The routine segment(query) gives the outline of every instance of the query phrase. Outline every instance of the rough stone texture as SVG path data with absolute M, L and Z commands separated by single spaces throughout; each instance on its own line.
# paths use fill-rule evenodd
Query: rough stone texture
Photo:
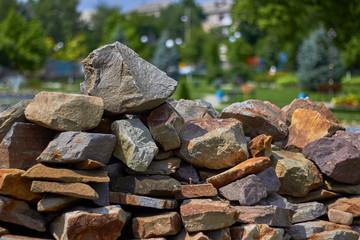
M 273 151 L 273 165 L 279 178 L 281 182 L 279 193 L 297 197 L 301 197 L 306 196 L 308 192 L 321 186 L 323 183 L 322 175 L 317 168 L 314 163 L 307 159 L 300 153 L 295 153 L 288 151 Z
M 345 198 L 347 197 L 337 199 L 335 202 L 329 205 L 328 206 L 328 210 L 333 209 L 342 211 L 350 213 L 354 216 L 352 217 L 360 217 L 360 196 L 355 196 L 357 197 Z
M 112 155 L 116 142 L 116 137 L 111 134 L 90 133 L 82 132 L 70 131 L 61 133 L 55 137 L 37 159 L 38 162 L 47 163 L 75 163 L 84 161 L 89 159 L 97 161 L 107 165 Z
M 272 155 L 271 146 L 272 138 L 271 136 L 267 136 L 264 134 L 262 134 L 252 139 L 248 144 L 248 149 L 251 157 L 269 157 Z
M 77 162 L 74 166 L 74 168 L 81 170 L 90 170 L 97 169 L 103 167 L 107 166 L 106 165 L 100 162 L 89 159 L 86 160 L 78 163 Z
M 281 140 L 285 139 L 288 134 L 288 128 L 286 122 L 286 115 L 281 109 L 274 105 L 269 102 L 263 102 L 259 100 L 249 100 L 239 103 L 234 103 L 227 107 L 222 111 L 221 118 L 235 118 L 241 121 L 243 124 L 245 135 L 253 138 L 261 134 L 264 134 L 272 137 L 274 141 Z
M 351 230 L 337 229 L 335 230 L 328 231 L 317 233 L 311 236 L 308 240 L 327 240 L 331 239 L 352 240 L 358 240 L 359 238 L 359 234 L 356 232 Z
M 293 210 L 281 208 L 276 206 L 233 206 L 239 213 L 238 219 L 237 221 L 241 223 L 249 223 L 266 224 L 270 226 L 281 227 L 286 227 L 291 226 L 292 222 Z
M 224 240 L 231 240 L 230 228 L 224 228 L 219 230 L 207 231 L 203 232 L 209 239 Z
M 322 189 L 317 189 L 319 190 L 312 191 L 308 193 L 305 197 L 301 197 L 297 198 L 293 197 L 292 200 L 292 201 L 296 203 L 300 203 L 314 201 L 319 201 L 323 200 L 337 197 L 341 196 L 340 194 L 326 190 Z
M 203 119 L 214 118 L 219 118 L 220 114 L 215 110 L 214 109 L 210 103 L 203 100 L 194 100 L 196 101 L 181 99 L 178 101 L 169 101 L 169 105 L 170 103 L 175 109 L 183 118 L 185 122 L 193 120 Z
M 180 168 L 181 160 L 180 158 L 173 157 L 165 160 L 152 161 L 148 167 L 144 172 L 136 172 L 130 169 L 126 169 L 128 173 L 132 174 L 136 174 L 155 175 L 168 175 L 172 174 L 176 172 L 176 170 Z
M 104 110 L 104 105 L 102 99 L 96 97 L 74 94 L 55 92 L 39 92 L 25 109 L 25 115 L 28 120 L 41 126 L 60 131 L 82 131 L 94 128 L 100 123 Z
M 284 230 L 280 228 L 272 228 L 265 224 L 246 224 L 248 225 L 244 225 L 230 228 L 231 234 L 231 240 L 250 240 L 254 239 L 269 240 L 283 240 Z
M 176 212 L 167 212 L 169 213 L 164 213 L 156 215 L 144 217 L 139 217 L 133 218 L 132 225 L 133 233 L 134 237 L 139 238 L 159 237 L 162 236 L 175 235 L 180 231 L 181 225 L 181 220 L 179 214 Z
M 329 221 L 332 222 L 345 225 L 351 225 L 353 221 L 353 215 L 350 213 L 334 209 L 329 209 L 328 214 Z
M 109 182 L 109 178 L 106 171 L 100 170 L 75 170 L 64 168 L 58 168 L 48 167 L 40 163 L 34 166 L 26 171 L 26 172 L 22 174 L 22 177 L 41 180 L 48 180 L 64 182 L 81 182 L 85 183 L 92 182 Z
M 42 195 L 31 192 L 30 189 L 32 182 L 31 180 L 27 179 L 21 177 L 21 174 L 25 172 L 24 171 L 19 169 L 0 169 L 0 194 L 3 195 L 22 200 L 28 201 L 32 201 L 37 200 L 41 198 L 41 196 Z
M 134 176 L 120 177 L 115 180 L 109 188 L 113 191 L 127 192 L 129 193 L 148 196 L 157 197 L 175 197 L 181 190 L 181 184 L 176 180 L 170 177 L 161 175 L 155 175 L 151 176 Z
M 53 139 L 54 133 L 53 131 L 49 130 L 31 123 L 15 122 L 0 144 L 0 168 L 10 168 L 27 169 L 32 166 L 36 164 L 36 159 L 46 147 L 48 143 Z
M 296 110 L 300 108 L 303 109 L 319 112 L 322 116 L 330 121 L 337 123 L 338 122 L 332 112 L 328 109 L 324 103 L 318 103 L 314 102 L 308 97 L 304 98 L 306 99 L 300 98 L 302 99 L 295 99 L 288 105 L 283 107 L 282 109 L 286 114 L 288 122 L 292 122 L 292 116 L 295 111 Z
M 200 119 L 186 122 L 180 132 L 181 146 L 177 153 L 181 158 L 195 166 L 200 167 L 206 167 L 212 169 L 219 169 L 231 167 L 247 159 L 249 155 L 247 149 L 247 143 L 244 136 L 241 122 L 235 119 Z
M 200 183 L 200 179 L 199 175 L 196 170 L 193 166 L 183 161 L 181 164 L 179 169 L 173 174 L 171 176 L 179 181 L 190 183 L 191 180 L 191 183 L 196 184 Z
M 155 108 L 165 102 L 167 98 L 171 96 L 176 89 L 177 83 L 175 80 L 167 76 L 166 73 L 160 70 L 153 65 L 141 58 L 133 50 L 118 42 L 103 46 L 90 53 L 87 58 L 83 60 L 85 75 L 84 93 L 93 96 L 101 97 L 103 99 L 105 110 L 113 114 L 130 113 L 136 113 Z
M 239 164 L 234 167 L 214 176 L 207 178 L 207 180 L 206 181 L 214 185 L 214 187 L 219 188 L 228 184 L 236 180 L 251 174 L 255 174 L 260 172 L 265 169 L 271 165 L 271 161 L 269 158 L 265 157 L 258 157 L 260 158 L 255 158 L 249 159 Z
M 33 229 L 40 232 L 46 232 L 45 221 L 41 214 L 30 208 L 26 202 L 22 201 L 16 200 L 2 196 L 0 196 L 0 221 L 8 222 L 23 226 L 30 229 Z
M 77 198 L 81 198 L 93 200 L 98 198 L 99 197 L 95 190 L 88 185 L 83 183 L 59 183 L 55 182 L 39 181 L 33 181 L 31 188 L 31 191 L 37 193 L 50 193 L 68 196 Z
M 231 201 L 239 201 L 240 204 L 246 206 L 255 204 L 263 198 L 267 198 L 267 189 L 263 182 L 259 178 L 252 174 L 246 177 L 231 183 L 225 186 L 220 188 L 219 191 L 225 198 Z
M 22 122 L 26 121 L 25 115 L 24 113 L 25 109 L 28 105 L 30 102 L 30 100 L 25 100 L 20 102 L 13 106 L 9 105 L 11 106 L 5 110 L 0 112 L 0 142 L 1 142 L 11 128 L 14 123 L 17 122 Z
M 285 149 L 293 151 L 301 152 L 306 145 L 307 144 L 321 138 L 333 135 L 337 130 L 343 129 L 342 126 L 332 121 L 328 120 L 319 113 L 315 111 L 312 111 L 304 109 L 297 109 L 294 113 L 292 117 L 292 121 L 289 130 L 289 135 L 288 142 Z
M 23 236 L 15 235 L 7 234 L 9 235 L 5 235 L 0 238 L 2 240 L 50 240 L 52 239 L 39 238 L 31 237 Z
M 226 202 L 222 201 L 216 201 L 209 199 L 193 199 L 189 200 L 185 200 L 180 208 L 180 212 L 184 226 L 187 232 L 194 232 L 210 230 L 216 230 L 224 228 L 230 226 L 235 223 L 238 216 L 238 212 Z
M 360 152 L 352 143 L 348 141 L 343 138 L 329 138 L 325 137 L 307 144 L 302 153 L 309 159 L 315 162 L 321 171 L 323 173 L 333 179 L 339 182 L 343 183 L 356 184 L 360 184 Z
M 160 144 L 163 150 L 167 151 L 173 149 L 180 147 L 180 141 L 179 134 L 182 127 L 184 123 L 184 119 L 181 116 L 169 103 L 165 103 L 151 112 L 147 119 L 147 123 L 149 127 L 152 136 L 155 141 Z
M 120 192 L 110 192 L 109 196 L 110 202 L 110 203 L 114 203 L 124 205 L 138 206 L 143 207 L 159 209 L 175 209 L 177 206 L 177 201 L 175 200 L 159 198 L 155 198 L 124 193 Z
M 0 112 L 2 112 L 6 110 L 11 107 L 13 106 L 10 104 L 0 104 Z M 24 101 L 28 101 L 30 100 L 26 100 Z
M 321 221 L 320 220 L 316 221 L 312 221 L 303 223 L 297 223 L 286 229 L 286 232 L 295 240 L 301 240 L 308 239 L 315 234 L 327 231 L 337 230 L 340 229 L 348 231 L 351 231 L 351 228 L 347 226 L 333 223 L 325 221 Z
M 126 215 L 123 209 L 118 205 L 113 205 L 105 207 L 90 209 L 84 209 L 67 212 L 56 218 L 50 225 L 50 230 L 56 240 L 84 239 L 103 240 L 115 240 L 121 235 L 121 231 L 126 221 Z
M 141 121 L 140 119 L 127 119 L 125 120 L 121 120 L 115 121 L 112 125 L 112 132 L 116 135 L 117 141 L 115 149 L 113 155 L 125 163 L 132 170 L 140 172 L 144 172 L 147 168 L 158 152 L 158 148 L 155 143 L 151 136 L 151 133 Z
M 360 184 L 356 185 L 354 185 L 344 184 L 328 180 L 324 182 L 326 183 L 325 184 L 324 187 L 329 190 L 334 192 L 351 194 L 356 195 L 360 195 Z
M 95 191 L 98 195 L 99 197 L 93 201 L 96 205 L 100 206 L 100 207 L 109 205 L 110 204 L 109 199 L 109 193 L 110 191 L 109 182 L 104 182 L 106 183 L 91 183 L 89 184 Z
M 41 199 L 37 204 L 37 211 L 40 212 L 51 212 L 58 211 L 69 206 L 70 206 L 80 200 L 79 199 L 79 198 L 70 197 L 66 196 L 59 196 L 56 195 L 52 196 L 47 196 Z
M 189 185 L 182 185 L 181 188 L 181 192 L 175 197 L 178 199 L 189 199 L 196 198 L 209 197 L 213 197 L 217 196 L 217 189 L 211 184 L 191 184 Z
M 269 167 L 264 170 L 256 174 L 256 175 L 263 183 L 266 188 L 266 192 L 269 194 L 270 193 L 278 192 L 280 188 L 281 184 L 281 183 L 278 177 L 274 168 L 273 167 Z
M 342 138 L 350 142 L 358 149 L 360 149 L 360 134 L 359 132 L 355 133 L 349 131 L 345 131 L 339 130 L 331 137 L 336 138 Z
M 155 157 L 154 160 L 165 160 L 174 156 L 174 152 L 170 150 L 171 151 L 164 151 L 160 149 L 159 149 L 158 153 Z

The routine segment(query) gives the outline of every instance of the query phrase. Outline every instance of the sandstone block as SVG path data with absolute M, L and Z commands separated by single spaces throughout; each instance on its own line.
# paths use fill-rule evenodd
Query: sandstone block
M 350 213 L 354 216 L 352 217 L 360 217 L 360 196 L 354 196 L 356 197 L 347 198 L 345 197 L 337 199 L 335 202 L 329 205 L 328 206 L 328 210 L 333 209 L 345 212 Z
M 267 136 L 264 134 L 262 134 L 254 138 L 248 143 L 248 147 L 250 155 L 250 156 L 255 157 L 269 157 L 272 155 L 271 146 L 272 138 L 271 136 Z
M 345 212 L 339 210 L 333 209 L 329 209 L 328 214 L 329 221 L 332 222 L 344 225 L 351 225 L 353 221 L 353 216 L 351 213 Z
M 211 184 L 191 184 L 189 185 L 181 185 L 181 192 L 175 197 L 178 199 L 188 199 L 206 197 L 213 197 L 217 196 L 217 189 Z
M 58 211 L 69 206 L 70 206 L 80 200 L 79 199 L 79 198 L 70 197 L 66 196 L 59 196 L 56 195 L 52 196 L 47 196 L 41 199 L 37 204 L 37 211 L 40 212 L 51 212 Z
M 265 224 L 247 224 L 242 226 L 232 227 L 230 228 L 231 234 L 231 240 L 245 240 L 249 239 L 274 240 L 283 240 L 284 230 L 280 228 L 272 228 Z

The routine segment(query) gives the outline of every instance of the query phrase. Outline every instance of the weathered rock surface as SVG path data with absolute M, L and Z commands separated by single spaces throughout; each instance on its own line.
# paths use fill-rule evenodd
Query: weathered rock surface
M 82 131 L 94 128 L 100 123 L 104 108 L 103 102 L 101 98 L 77 94 L 73 94 L 54 92 L 39 92 L 25 109 L 25 115 L 28 120 L 41 126 L 55 130 L 62 131 Z
M 231 234 L 231 240 L 248 240 L 252 239 L 271 240 L 283 240 L 284 230 L 280 228 L 272 228 L 265 224 L 247 224 L 242 226 L 232 227 L 230 228 Z
M 108 163 L 112 155 L 116 142 L 116 138 L 114 135 L 110 134 L 88 133 L 84 132 L 69 131 L 67 132 L 63 132 L 58 135 L 50 142 L 46 148 L 37 159 L 38 162 L 47 163 L 75 163 L 85 161 L 90 159 L 106 164 Z
M 109 196 L 110 189 L 109 182 L 102 182 L 98 183 L 94 182 L 89 184 L 91 188 L 93 188 L 98 195 L 98 198 L 94 199 L 93 202 L 94 203 L 98 206 L 101 207 L 110 205 Z
M 267 136 L 264 134 L 262 134 L 254 138 L 248 143 L 248 147 L 250 155 L 250 156 L 255 157 L 269 157 L 272 155 L 271 146 L 272 138 L 271 136 Z
M 152 161 L 148 167 L 144 172 L 137 172 L 130 169 L 126 169 L 128 173 L 132 174 L 136 174 L 155 175 L 168 175 L 172 174 L 176 172 L 176 170 L 180 168 L 181 160 L 180 158 L 173 157 L 165 160 L 162 160 Z
M 112 240 L 116 239 L 121 235 L 121 231 L 126 221 L 126 215 L 123 209 L 118 205 L 114 205 L 105 207 L 90 209 L 84 209 L 67 212 L 56 218 L 50 225 L 50 230 L 56 240 L 83 239 L 106 240 Z
M 301 152 L 306 145 L 307 144 L 321 138 L 330 136 L 334 134 L 338 130 L 344 129 L 342 126 L 332 121 L 329 121 L 318 112 L 304 109 L 297 109 L 294 113 L 292 117 L 292 121 L 289 130 L 289 135 L 288 142 L 285 149 L 293 151 Z
M 151 112 L 147 119 L 147 123 L 149 127 L 152 136 L 155 141 L 160 144 L 161 147 L 166 151 L 180 147 L 180 141 L 179 134 L 182 127 L 184 123 L 184 119 L 181 116 L 169 103 L 165 103 Z
M 90 170 L 97 169 L 103 167 L 107 166 L 106 165 L 100 162 L 94 160 L 88 159 L 87 160 L 74 164 L 74 168 L 76 169 L 83 170 Z
M 285 139 L 288 134 L 288 128 L 286 122 L 286 115 L 281 109 L 274 105 L 269 102 L 263 102 L 259 100 L 249 100 L 239 103 L 234 103 L 226 108 L 222 111 L 221 118 L 235 118 L 241 121 L 243 125 L 245 135 L 253 138 L 259 135 L 264 134 L 272 137 L 274 141 L 281 140 Z
M 350 230 L 340 229 L 336 229 L 334 230 L 333 230 L 317 233 L 313 235 L 308 239 L 311 240 L 327 240 L 332 239 L 351 240 L 357 240 L 359 239 L 359 235 L 357 232 Z
M 183 161 L 182 162 L 179 169 L 173 174 L 171 176 L 179 181 L 184 182 L 190 183 L 190 181 L 194 184 L 200 183 L 200 179 L 199 175 L 196 170 L 195 167 Z
M 185 200 L 180 208 L 181 217 L 186 231 L 190 232 L 194 232 L 210 230 L 215 230 L 224 228 L 230 226 L 235 223 L 235 222 L 238 217 L 238 212 L 226 202 L 220 201 L 216 201 L 208 199 L 192 199 L 190 200 Z
M 158 152 L 158 148 L 155 143 L 151 136 L 151 133 L 141 121 L 140 119 L 128 119 L 124 120 L 120 120 L 116 121 L 112 124 L 112 130 L 116 137 L 117 141 L 115 149 L 113 153 L 114 156 L 122 161 L 132 170 L 140 172 L 144 172 L 147 168 Z
M 281 184 L 281 183 L 278 177 L 274 168 L 273 167 L 269 167 L 264 170 L 256 174 L 255 174 L 263 183 L 266 188 L 266 192 L 269 194 L 270 193 L 278 192 L 280 188 Z
M 39 238 L 31 237 L 23 236 L 9 234 L 2 236 L 0 239 L 3 240 L 50 240 L 52 239 Z
M 181 225 L 181 218 L 177 212 L 167 212 L 169 213 L 164 213 L 152 216 L 142 217 L 137 217 L 133 218 L 132 225 L 133 233 L 134 237 L 139 238 L 159 237 L 162 236 L 175 235 L 180 231 Z
M 323 185 L 323 179 L 321 174 L 317 168 L 314 163 L 307 159 L 300 153 L 292 153 L 294 152 L 279 150 L 281 151 L 273 151 L 273 165 L 280 180 L 281 186 L 279 192 L 281 194 L 286 194 L 292 196 L 299 197 L 306 196 L 309 191 L 317 188 Z
M 211 184 L 191 184 L 189 185 L 183 185 L 181 186 L 181 190 L 177 196 L 175 197 L 178 199 L 189 199 L 207 197 L 213 197 L 217 196 L 217 189 Z
M 159 149 L 158 153 L 155 157 L 154 160 L 165 160 L 174 156 L 174 152 L 170 150 L 168 151 L 164 151 L 160 149 Z
M 336 138 L 342 138 L 350 142 L 358 149 L 360 149 L 360 134 L 359 132 L 355 133 L 349 131 L 345 131 L 339 130 L 340 131 L 336 131 L 336 133 L 331 137 Z
M 202 232 L 210 239 L 225 240 L 231 240 L 230 228 L 227 227 L 222 229 L 210 231 L 206 231 Z
M 0 196 L 0 221 L 8 222 L 23 226 L 30 229 L 33 229 L 40 232 L 46 232 L 46 224 L 44 219 L 41 214 L 30 208 L 26 202 L 12 199 L 6 197 Z
M 356 196 L 356 197 L 347 198 L 345 197 L 337 199 L 335 202 L 329 205 L 328 206 L 328 210 L 333 209 L 342 211 L 350 213 L 354 216 L 352 217 L 360 217 L 360 196 Z
M 175 109 L 183 118 L 185 122 L 187 122 L 193 120 L 204 119 L 215 118 L 219 118 L 220 114 L 215 110 L 214 109 L 210 103 L 203 100 L 194 100 L 196 101 L 181 99 L 178 101 L 169 101 L 169 105 L 170 103 Z
M 156 197 L 175 197 L 181 190 L 181 184 L 176 180 L 170 177 L 161 175 L 154 175 L 150 176 L 134 176 L 120 177 L 115 180 L 109 188 L 113 191 L 117 191 L 124 192 L 141 195 Z
M 314 102 L 308 97 L 304 98 L 306 99 L 300 98 L 302 99 L 295 99 L 288 105 L 283 107 L 282 109 L 286 114 L 288 122 L 292 122 L 292 116 L 295 111 L 296 110 L 300 108 L 303 109 L 319 112 L 322 116 L 330 121 L 337 123 L 337 121 L 331 110 L 328 109 L 324 103 L 318 103 Z
M 265 169 L 271 165 L 271 161 L 269 158 L 265 157 L 260 157 L 258 158 L 252 158 L 245 161 L 239 164 L 232 168 L 221 173 L 208 178 L 206 181 L 214 185 L 214 187 L 219 188 L 228 184 L 236 180 L 251 174 L 255 174 L 260 172 Z
M 92 182 L 109 182 L 109 178 L 106 171 L 100 170 L 75 170 L 64 168 L 57 168 L 49 167 L 39 163 L 29 169 L 24 173 L 21 176 L 26 178 L 42 180 L 48 180 L 64 182 L 81 182 L 85 183 Z
M 329 221 L 332 222 L 345 225 L 351 225 L 353 221 L 353 215 L 350 213 L 334 209 L 329 209 L 328 214 Z
M 248 158 L 247 143 L 244 136 L 241 122 L 235 119 L 202 119 L 186 122 L 180 132 L 181 146 L 177 153 L 181 158 L 195 166 L 200 167 L 206 167 L 212 169 L 219 169 L 231 167 L 247 159 Z
M 110 202 L 111 203 L 119 204 L 124 205 L 138 206 L 143 207 L 159 209 L 173 209 L 177 207 L 177 200 L 159 198 L 155 198 L 137 195 L 129 194 L 130 193 L 114 192 L 110 192 L 109 196 Z
M 358 174 L 360 170 L 360 152 L 352 143 L 348 141 L 343 138 L 329 138 L 325 137 L 307 144 L 303 151 L 304 155 L 309 159 L 315 162 L 321 171 L 323 173 L 333 179 L 339 182 L 343 183 L 356 184 L 360 184 L 360 175 Z
M 165 102 L 167 98 L 171 96 L 176 89 L 177 83 L 175 80 L 169 77 L 162 71 L 157 68 L 153 65 L 141 58 L 133 50 L 118 42 L 103 46 L 90 53 L 87 58 L 83 60 L 85 72 L 85 76 L 84 93 L 88 95 L 95 96 L 102 98 L 104 102 L 104 109 L 114 114 L 129 113 L 136 113 L 155 108 Z
M 344 184 L 333 181 L 326 180 L 324 186 L 326 189 L 334 192 L 351 194 L 356 195 L 360 195 L 360 184 L 354 185 Z
M 32 166 L 36 164 L 36 159 L 46 147 L 48 143 L 53 139 L 54 133 L 53 131 L 49 130 L 31 123 L 15 122 L 4 138 L 0 144 L 0 168 L 10 168 L 27 169 Z
M 317 190 L 311 191 L 304 197 L 294 197 L 293 196 L 292 201 L 296 203 L 301 203 L 313 201 L 319 201 L 333 198 L 341 196 L 340 194 L 323 189 L 319 189 Z
M 77 198 L 66 196 L 62 196 L 54 195 L 52 196 L 47 196 L 41 199 L 37 204 L 37 211 L 40 212 L 51 212 L 58 211 L 75 203 L 80 200 Z

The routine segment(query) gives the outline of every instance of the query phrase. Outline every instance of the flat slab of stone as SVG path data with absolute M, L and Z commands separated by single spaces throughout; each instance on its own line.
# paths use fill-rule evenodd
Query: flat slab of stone
M 292 201 L 296 203 L 301 203 L 315 201 L 319 201 L 334 198 L 339 197 L 342 195 L 337 193 L 323 189 L 320 189 L 309 192 L 305 197 L 294 197 L 293 196 Z
M 158 148 L 155 142 L 152 138 L 151 134 L 148 128 L 142 123 L 140 119 L 132 119 L 118 120 L 113 123 L 111 128 L 117 139 L 117 141 L 113 155 L 119 159 L 123 162 L 131 169 L 138 172 L 144 172 L 147 168 L 158 152 Z
M 66 196 L 59 196 L 56 195 L 52 196 L 47 196 L 42 198 L 37 204 L 37 211 L 40 212 L 53 212 L 58 211 L 71 205 L 77 203 L 75 202 L 79 201 L 79 198 L 77 198 Z
M 106 171 L 100 170 L 74 170 L 66 168 L 59 168 L 49 167 L 39 163 L 29 169 L 24 173 L 20 176 L 27 178 L 41 180 L 48 180 L 64 182 L 80 182 L 84 183 L 93 182 L 109 182 L 110 180 L 108 176 Z
M 76 163 L 88 160 L 90 159 L 106 164 L 108 163 L 112 155 L 116 142 L 116 137 L 111 134 L 107 134 L 91 133 L 72 131 L 64 132 L 59 134 L 50 142 L 46 148 L 37 159 L 38 162 L 47 163 L 55 163 L 53 164 L 62 163 Z
M 176 154 L 192 165 L 199 167 L 204 167 L 212 169 L 220 169 L 232 167 L 237 164 L 247 159 L 249 155 L 247 149 L 247 143 L 244 136 L 241 122 L 235 119 L 201 119 L 190 121 L 185 123 L 180 132 L 181 145 Z
M 222 201 L 216 201 L 209 199 L 193 199 L 189 200 L 185 200 L 180 208 L 180 212 L 183 223 L 185 228 L 187 232 L 196 232 L 210 230 L 216 230 L 224 228 L 230 226 L 236 222 L 239 213 L 232 207 L 230 207 L 229 203 Z
M 356 195 L 360 195 L 360 184 L 354 185 L 338 183 L 338 182 L 326 180 L 325 183 L 324 187 L 328 190 L 334 192 L 340 193 L 344 193 Z
M 16 168 L 25 170 L 32 166 L 36 164 L 36 159 L 42 152 L 46 147 L 49 142 L 53 139 L 55 133 L 51 130 L 41 127 L 31 123 L 15 122 L 4 138 L 0 144 L 0 168 Z
M 37 193 L 50 193 L 68 196 L 78 198 L 88 199 L 93 200 L 98 198 L 99 196 L 94 189 L 89 186 L 89 185 L 82 183 L 62 183 L 43 181 L 36 181 L 36 180 L 32 182 L 31 191 Z
M 77 94 L 73 94 L 56 92 L 39 92 L 25 109 L 25 113 L 26 119 L 38 125 L 55 130 L 62 131 L 82 131 L 94 128 L 100 123 L 104 110 L 104 105 L 101 98 Z
M 344 225 L 351 225 L 353 222 L 353 215 L 350 213 L 334 209 L 329 209 L 328 214 L 329 221 L 332 222 Z
M 75 164 L 74 167 L 75 168 L 81 170 L 90 170 L 97 169 L 103 167 L 107 166 L 106 165 L 100 162 L 93 160 L 89 159 Z
M 111 192 L 110 191 L 109 196 L 110 203 L 125 205 L 137 206 L 150 208 L 161 209 L 175 209 L 177 206 L 177 202 L 176 200 L 160 198 L 156 198 L 144 196 L 129 194 L 130 193 L 116 192 Z
M 176 157 L 172 157 L 165 160 L 161 160 L 153 161 L 150 164 L 144 172 L 137 172 L 130 169 L 126 169 L 126 171 L 130 174 L 135 174 L 154 175 L 168 175 L 172 174 L 176 172 L 176 170 L 180 168 L 181 160 L 181 159 Z
M 248 147 L 249 151 L 251 157 L 270 157 L 272 154 L 271 148 L 272 138 L 271 136 L 268 136 L 264 134 L 262 134 L 254 138 L 248 143 Z
M 310 237 L 309 240 L 325 240 L 332 239 L 351 240 L 358 240 L 359 238 L 359 234 L 356 232 L 351 230 L 337 229 L 336 230 L 332 230 L 318 233 L 315 234 Z
M 133 218 L 132 223 L 133 235 L 137 238 L 142 238 L 159 237 L 173 235 L 177 234 L 180 230 L 181 226 L 181 218 L 177 212 L 167 212 L 169 213 L 164 213 L 156 215 L 141 217 L 137 217 Z
M 273 104 L 269 102 L 265 102 L 258 100 L 249 100 L 239 103 L 234 103 L 227 107 L 222 111 L 221 118 L 235 118 L 241 121 L 243 124 L 245 135 L 253 138 L 261 134 L 264 134 L 272 137 L 274 141 L 281 140 L 285 139 L 288 134 L 288 130 L 285 113 L 279 108 Z
M 207 197 L 213 197 L 217 196 L 217 189 L 211 184 L 192 184 L 188 185 L 181 185 L 181 190 L 177 196 L 176 195 L 176 199 L 189 199 Z
M 83 62 L 85 74 L 85 81 L 83 85 L 83 93 L 88 95 L 95 96 L 102 98 L 104 102 L 104 106 L 105 110 L 113 114 L 130 113 L 136 113 L 155 108 L 165 102 L 167 98 L 171 96 L 175 90 L 178 82 L 167 76 L 166 73 L 160 70 L 156 67 L 143 59 L 131 49 L 118 42 L 101 47 L 91 52 Z
M 351 213 L 354 217 L 360 217 L 360 196 L 357 196 L 348 198 L 345 197 L 337 199 L 333 204 L 328 205 L 328 210 L 331 209 L 339 210 L 345 212 Z
M 239 164 L 232 168 L 214 176 L 210 177 L 206 179 L 207 182 L 213 184 L 215 188 L 219 188 L 228 184 L 236 180 L 251 174 L 255 174 L 260 172 L 265 169 L 271 165 L 271 161 L 269 158 L 265 157 L 261 157 L 257 158 L 252 158 L 245 161 Z
M 52 239 L 39 238 L 24 236 L 15 235 L 7 234 L 8 235 L 3 235 L 0 239 L 3 240 L 50 240 Z
M 55 239 L 63 240 L 70 239 L 82 239 L 105 240 L 110 240 L 117 239 L 121 234 L 121 232 L 126 220 L 126 215 L 123 209 L 118 205 L 107 206 L 99 208 L 83 209 L 67 212 L 56 218 L 50 225 L 50 231 L 53 235 Z
M 265 224 L 247 224 L 245 225 L 233 227 L 230 228 L 231 235 L 231 239 L 235 240 L 258 239 L 264 239 L 283 240 L 284 230 L 281 228 L 272 228 Z
M 276 173 L 275 169 L 271 166 L 264 170 L 256 174 L 255 174 L 257 178 L 259 178 L 263 183 L 266 188 L 266 191 L 269 195 L 269 193 L 273 193 L 278 192 L 281 186 L 281 183 Z
M 205 236 L 206 236 L 210 239 L 228 240 L 231 240 L 230 228 L 229 227 L 221 229 L 210 231 L 205 231 L 203 232 Z

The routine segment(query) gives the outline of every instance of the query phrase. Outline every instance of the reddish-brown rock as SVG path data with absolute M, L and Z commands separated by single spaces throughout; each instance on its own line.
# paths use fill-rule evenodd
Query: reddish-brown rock
M 255 158 L 249 159 L 239 164 L 232 168 L 214 176 L 208 178 L 206 181 L 214 185 L 215 188 L 219 188 L 228 184 L 236 180 L 251 174 L 255 174 L 265 169 L 271 165 L 271 161 L 269 158 L 265 157 L 258 157 L 260 158 Z
M 181 188 L 181 192 L 175 197 L 178 199 L 188 199 L 206 197 L 213 197 L 217 195 L 217 189 L 211 184 L 192 184 L 188 185 L 182 185 Z
M 231 167 L 247 159 L 248 158 L 247 143 L 244 136 L 241 122 L 235 119 L 200 119 L 186 122 L 180 132 L 181 146 L 177 153 L 181 158 L 195 166 L 200 167 L 204 167 L 212 169 L 219 169 Z
M 286 149 L 293 151 L 301 151 L 307 144 L 323 137 L 331 136 L 338 130 L 344 129 L 342 126 L 332 121 L 330 121 L 317 112 L 304 109 L 297 109 L 294 113 L 292 117 L 292 121 L 289 130 L 289 137 Z
M 272 240 L 283 240 L 284 230 L 280 228 L 272 228 L 265 224 L 248 224 L 244 225 L 230 228 L 231 234 L 231 240 L 245 240 L 249 239 Z
M 123 205 L 127 205 L 145 207 L 159 209 L 173 209 L 177 207 L 177 200 L 159 198 L 155 198 L 125 193 L 119 192 L 110 192 L 109 197 L 110 203 L 114 203 Z
M 250 155 L 253 157 L 269 157 L 272 155 L 271 146 L 272 138 L 271 136 L 267 136 L 264 134 L 262 134 L 254 138 L 248 143 L 248 147 Z
M 334 230 L 326 231 L 318 233 L 317 233 L 313 235 L 309 238 L 306 240 L 327 240 L 332 239 L 351 240 L 357 240 L 359 239 L 359 235 L 357 232 L 350 230 L 341 229 L 338 229 Z
M 176 212 L 167 212 L 169 213 L 164 213 L 156 215 L 149 216 L 143 217 L 135 217 L 132 222 L 133 235 L 137 238 L 142 238 L 157 237 L 173 235 L 177 234 L 180 230 L 181 226 L 181 220 L 179 214 Z
M 328 209 L 333 209 L 342 211 L 350 213 L 355 217 L 360 217 L 360 196 L 355 196 L 357 197 L 345 198 L 347 197 L 337 199 L 335 202 L 329 205 L 328 204 Z

